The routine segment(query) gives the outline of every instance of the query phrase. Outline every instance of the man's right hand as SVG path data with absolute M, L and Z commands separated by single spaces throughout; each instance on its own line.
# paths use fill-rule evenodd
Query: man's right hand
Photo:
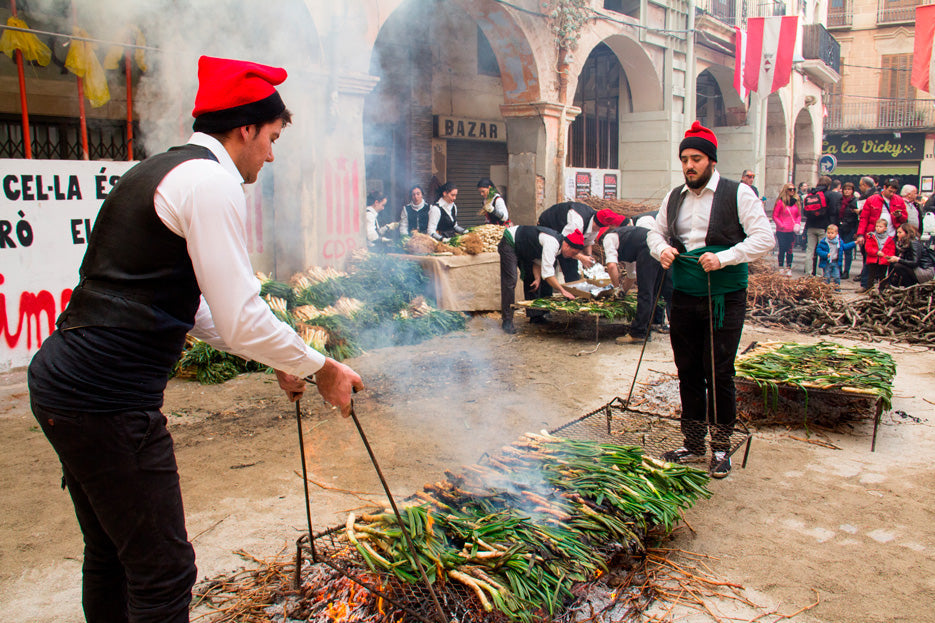
M 670 246 L 665 249 L 660 255 L 660 263 L 664 269 L 669 269 L 676 258 L 679 254 L 678 250 Z
M 361 377 L 349 367 L 331 358 L 327 358 L 322 368 L 315 373 L 315 377 L 318 390 L 323 399 L 335 406 L 340 408 L 344 417 L 350 416 L 352 393 L 364 388 Z

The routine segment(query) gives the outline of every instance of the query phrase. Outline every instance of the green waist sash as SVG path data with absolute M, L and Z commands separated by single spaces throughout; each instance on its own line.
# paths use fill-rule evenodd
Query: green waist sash
M 671 269 L 674 289 L 689 295 L 699 297 L 711 296 L 713 317 L 715 328 L 721 328 L 723 324 L 725 303 L 724 294 L 746 289 L 748 280 L 748 267 L 747 263 L 725 266 L 718 270 L 707 273 L 699 264 L 699 257 L 707 252 L 716 253 L 729 248 L 729 246 L 707 246 L 688 252 L 679 253 Z

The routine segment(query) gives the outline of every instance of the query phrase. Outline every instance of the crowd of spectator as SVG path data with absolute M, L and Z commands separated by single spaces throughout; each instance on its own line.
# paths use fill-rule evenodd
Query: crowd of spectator
M 821 276 L 839 290 L 841 280 L 853 279 L 861 284 L 856 293 L 863 294 L 874 288 L 903 287 L 934 280 L 935 270 L 935 192 L 927 198 L 921 197 L 916 187 L 889 178 L 880 184 L 871 176 L 860 177 L 857 187 L 851 182 L 842 183 L 822 175 L 813 188 L 804 182 L 783 186 L 769 213 L 775 226 L 780 273 L 791 276 L 793 272 L 793 254 L 798 246 L 805 251 L 804 274 Z M 856 260 L 859 252 L 861 260 L 859 265 Z

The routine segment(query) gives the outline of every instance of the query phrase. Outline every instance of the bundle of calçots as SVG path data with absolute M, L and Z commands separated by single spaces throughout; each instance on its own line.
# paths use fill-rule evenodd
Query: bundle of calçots
M 795 386 L 807 393 L 808 388 L 840 390 L 846 392 L 871 394 L 883 398 L 883 409 L 891 409 L 892 383 L 896 373 L 895 362 L 889 354 L 870 348 L 848 347 L 831 342 L 823 341 L 813 344 L 770 342 L 764 343 L 737 358 L 735 365 L 737 375 L 755 381 L 763 390 L 765 402 L 772 395 L 775 402 L 779 384 Z
M 465 329 L 466 316 L 459 312 L 432 309 L 426 312 L 425 294 L 428 284 L 421 267 L 417 263 L 381 254 L 367 254 L 352 264 L 347 273 L 313 267 L 292 277 L 292 285 L 261 276 L 260 294 L 279 318 L 296 329 L 306 342 L 317 349 L 323 345 L 326 354 L 339 361 L 357 355 L 369 348 L 418 343 L 434 336 Z M 220 352 L 201 342 L 190 340 L 191 353 L 183 353 L 175 373 L 193 377 L 204 383 L 224 382 L 242 371 L 266 368 Z
M 571 300 L 554 297 L 536 299 L 530 303 L 530 307 L 565 313 L 572 315 L 582 313 L 596 315 L 609 320 L 631 320 L 635 317 L 637 304 L 635 293 L 628 293 L 624 299 L 577 299 Z
M 487 611 L 496 609 L 515 620 L 534 621 L 544 614 L 554 615 L 569 597 L 573 583 L 588 580 L 605 567 L 606 548 L 613 542 L 640 551 L 646 531 L 655 525 L 670 531 L 679 519 L 681 510 L 710 495 L 706 489 L 707 473 L 690 467 L 660 462 L 643 455 L 641 448 L 527 434 L 523 440 L 507 448 L 484 466 L 466 467 L 463 475 L 448 474 L 448 481 L 430 485 L 416 496 L 423 504 L 401 509 L 403 521 L 415 545 L 421 565 L 434 583 L 449 578 L 471 588 Z M 372 570 L 390 572 L 405 582 L 418 583 L 420 576 L 393 513 L 348 517 L 344 534 Z

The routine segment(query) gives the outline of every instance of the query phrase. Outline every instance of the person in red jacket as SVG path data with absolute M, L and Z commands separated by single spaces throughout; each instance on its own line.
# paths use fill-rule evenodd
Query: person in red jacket
M 899 183 L 894 178 L 886 182 L 880 193 L 869 197 L 861 208 L 860 219 L 857 232 L 858 244 L 863 244 L 862 238 L 873 233 L 877 220 L 882 219 L 887 222 L 887 232 L 890 237 L 895 236 L 895 231 L 899 226 L 907 221 L 907 213 L 904 200 L 898 194 Z
M 896 250 L 894 238 L 887 233 L 889 222 L 882 218 L 877 220 L 874 233 L 867 236 L 865 244 L 868 279 L 868 287 L 857 290 L 858 295 L 864 293 L 871 289 L 878 280 L 882 282 L 885 278 L 889 263 L 888 258 L 894 255 Z

